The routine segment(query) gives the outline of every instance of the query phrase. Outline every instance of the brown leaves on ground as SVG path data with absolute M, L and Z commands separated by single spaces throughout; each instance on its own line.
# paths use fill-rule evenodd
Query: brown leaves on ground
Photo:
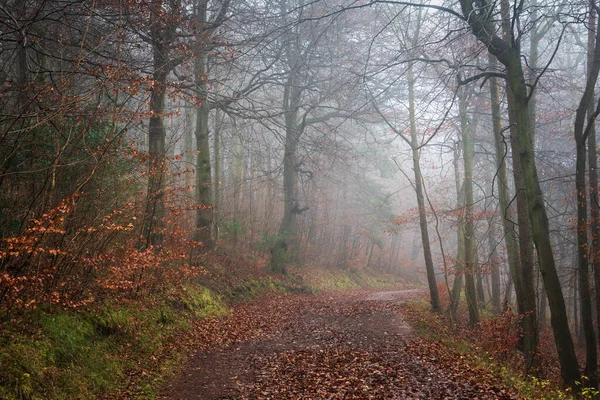
M 222 322 L 208 322 L 209 332 L 222 334 L 222 339 L 213 342 L 217 348 L 199 342 L 200 351 L 172 384 L 164 388 L 163 397 L 173 399 L 458 399 L 513 399 L 517 397 L 501 386 L 494 377 L 484 371 L 470 368 L 460 356 L 449 352 L 441 343 L 415 339 L 401 316 L 400 302 L 410 297 L 421 296 L 418 292 L 403 291 L 384 295 L 363 293 L 350 295 L 292 296 L 266 300 L 239 311 Z M 206 337 L 202 340 L 215 340 Z

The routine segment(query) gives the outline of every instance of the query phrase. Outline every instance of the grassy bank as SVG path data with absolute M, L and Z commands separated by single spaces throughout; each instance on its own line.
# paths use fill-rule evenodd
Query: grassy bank
M 404 304 L 404 316 L 419 337 L 424 340 L 442 344 L 444 346 L 430 346 L 437 348 L 445 348 L 446 355 L 436 355 L 437 358 L 447 357 L 451 359 L 459 358 L 475 369 L 482 369 L 491 373 L 506 387 L 512 389 L 525 399 L 588 399 L 597 398 L 598 392 L 581 384 L 581 392 L 576 396 L 569 390 L 562 390 L 560 386 L 560 377 L 558 371 L 549 367 L 557 364 L 545 359 L 548 355 L 544 354 L 540 355 L 542 366 L 547 367 L 539 377 L 527 377 L 523 375 L 523 365 L 522 354 L 515 349 L 517 338 L 517 321 L 514 316 L 506 313 L 495 317 L 490 316 L 476 329 L 467 329 L 465 325 L 452 327 L 446 317 L 431 312 L 429 304 L 425 301 L 415 301 Z
M 344 290 L 375 289 L 373 290 L 399 289 L 418 286 L 419 284 L 406 282 L 407 280 L 395 275 L 382 272 L 346 270 L 342 269 L 331 269 L 309 268 L 305 267 L 303 268 L 291 268 L 292 278 L 299 287 L 303 287 L 315 293 L 322 292 Z
M 140 373 L 153 368 L 152 364 L 157 356 L 163 354 L 175 334 L 189 328 L 191 320 L 227 313 L 227 308 L 222 298 L 202 287 L 190 284 L 175 293 L 159 295 L 118 303 L 108 303 L 96 308 L 79 311 L 56 311 L 28 317 L 5 328 L 1 336 L 0 371 L 0 399 L 56 399 L 89 398 L 116 390 L 129 379 L 128 374 L 135 370 Z M 172 363 L 167 360 L 160 368 L 168 370 Z M 148 382 L 150 394 L 152 382 Z

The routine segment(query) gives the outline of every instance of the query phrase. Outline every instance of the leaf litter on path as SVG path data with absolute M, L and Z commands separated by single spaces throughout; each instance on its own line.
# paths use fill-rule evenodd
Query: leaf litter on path
M 331 294 L 315 296 L 288 296 L 273 298 L 235 310 L 228 322 L 214 323 L 200 338 L 205 341 L 199 347 L 200 351 L 181 372 L 178 377 L 163 389 L 161 399 L 238 399 L 242 400 L 265 399 L 517 399 L 516 395 L 503 387 L 488 372 L 471 368 L 458 356 L 451 353 L 441 343 L 416 339 L 401 316 L 401 302 L 410 298 L 419 298 L 424 295 L 417 291 L 401 291 L 397 292 Z

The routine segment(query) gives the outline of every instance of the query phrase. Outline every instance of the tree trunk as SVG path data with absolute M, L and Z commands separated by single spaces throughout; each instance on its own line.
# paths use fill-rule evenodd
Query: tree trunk
M 505 161 L 508 150 L 502 131 L 501 120 L 498 83 L 496 78 L 490 78 L 490 92 L 495 148 L 496 181 L 498 190 L 499 206 L 501 214 L 504 237 L 507 251 L 507 256 L 510 274 L 517 294 L 517 302 L 519 313 L 524 308 L 523 303 L 523 285 L 520 272 L 521 270 L 521 263 L 517 245 L 516 233 L 513 226 L 514 216 L 509 200 L 509 189 Z M 489 64 L 494 69 L 497 63 L 495 55 L 489 54 Z M 505 300 L 510 300 L 510 287 L 508 287 L 505 296 Z
M 524 349 L 527 348 L 525 354 L 531 356 L 526 361 L 525 367 L 528 373 L 537 363 L 535 357 L 538 341 L 535 284 L 533 271 L 534 261 L 533 248 L 528 206 L 525 191 L 525 183 L 520 157 L 513 157 L 513 171 L 516 193 L 519 250 L 520 260 L 518 273 L 522 291 L 520 296 L 522 308 L 518 310 L 522 317 L 522 325 L 524 333 L 522 340 Z M 511 126 L 510 130 L 512 154 L 518 154 L 516 119 L 514 109 L 514 97 L 507 87 L 507 94 Z M 517 299 L 520 294 L 517 290 Z
M 458 210 L 457 225 L 457 249 L 455 265 L 455 277 L 451 293 L 451 297 L 450 310 L 452 319 L 457 321 L 457 312 L 460 299 L 460 295 L 463 285 L 464 263 L 465 256 L 464 245 L 464 187 L 461 183 L 459 164 L 460 150 L 459 143 L 455 143 L 453 154 L 453 161 L 456 193 L 457 197 L 457 204 L 456 209 Z
M 420 227 L 427 277 L 429 287 L 431 304 L 433 310 L 437 312 L 441 312 L 441 304 L 439 296 L 431 252 L 423 188 L 422 176 L 420 166 L 420 153 L 417 133 L 415 113 L 414 86 L 415 82 L 412 65 L 409 65 L 407 75 L 408 80 L 409 102 L 409 112 L 412 156 L 415 180 L 415 188 L 418 206 Z
M 581 321 L 586 347 L 586 363 L 584 373 L 589 379 L 589 386 L 596 387 L 598 382 L 596 370 L 597 366 L 597 356 L 596 341 L 592 313 L 591 288 L 589 280 L 589 252 L 587 214 L 587 191 L 585 175 L 586 171 L 586 149 L 587 135 L 589 134 L 588 125 L 593 123 L 593 119 L 586 125 L 586 115 L 593 104 L 594 89 L 600 70 L 600 38 L 588 37 L 588 54 L 591 50 L 593 54 L 592 60 L 588 59 L 588 71 L 585 89 L 576 112 L 574 128 L 574 134 L 576 145 L 576 177 L 577 215 L 578 279 L 581 309 Z
M 166 170 L 166 156 L 165 152 L 166 132 L 163 119 L 165 106 L 167 74 L 164 70 L 165 58 L 165 50 L 161 44 L 153 44 L 154 70 L 153 78 L 154 82 L 150 97 L 150 112 L 148 141 L 149 145 L 149 162 L 147 198 L 142 235 L 144 242 L 141 246 L 145 248 L 152 246 L 158 247 L 162 244 L 164 236 L 163 232 L 165 212 L 164 197 L 164 182 Z
M 488 233 L 488 237 L 490 252 L 491 283 L 491 302 L 494 313 L 499 314 L 501 311 L 500 286 L 500 267 L 497 252 L 497 246 L 495 238 L 496 234 L 496 228 L 493 217 L 489 217 L 488 222 L 489 228 Z
M 194 67 L 196 89 L 198 93 L 200 104 L 197 110 L 196 119 L 196 129 L 195 133 L 197 146 L 196 179 L 197 179 L 196 198 L 196 225 L 195 240 L 202 242 L 206 248 L 214 248 L 214 243 L 212 237 L 213 216 L 211 178 L 211 164 L 209 134 L 209 129 L 208 125 L 210 110 L 208 99 L 208 87 L 206 79 L 208 72 L 208 57 L 203 48 L 200 53 L 195 58 L 195 63 Z M 207 2 L 197 1 L 196 17 L 197 23 L 204 24 L 207 20 Z M 197 35 L 197 39 L 200 43 L 205 40 L 202 33 Z
M 205 247 L 212 248 L 214 244 L 211 233 L 213 221 L 211 182 L 211 166 L 209 132 L 208 123 L 210 111 L 207 96 L 207 87 L 204 77 L 206 73 L 206 56 L 201 55 L 196 58 L 196 78 L 200 81 L 196 82 L 200 92 L 202 93 L 200 97 L 202 102 L 197 110 L 196 119 L 196 133 L 197 151 L 196 174 L 197 178 L 196 199 L 197 206 L 196 217 L 196 227 L 195 240 L 202 242 Z
M 244 171 L 244 148 L 242 142 L 241 132 L 237 132 L 234 138 L 232 171 L 233 175 L 233 216 L 233 243 L 237 244 L 241 219 L 240 212 L 242 188 Z
M 465 211 L 464 222 L 465 269 L 464 267 L 466 301 L 469 313 L 469 321 L 472 326 L 479 322 L 479 313 L 474 275 L 476 274 L 475 255 L 476 247 L 474 228 L 473 206 L 474 202 L 473 197 L 473 159 L 474 147 L 467 118 L 467 103 L 466 94 L 463 87 L 459 93 L 459 103 L 463 150 Z
M 597 146 L 595 125 L 593 117 L 594 111 L 594 102 L 590 100 L 587 112 L 588 123 L 591 124 L 588 139 L 588 153 L 589 165 L 590 217 L 591 239 L 592 243 L 591 250 L 591 255 L 592 267 L 594 274 L 597 327 L 598 332 L 600 332 L 600 214 L 598 190 L 598 175 Z M 596 24 L 596 19 L 595 0 L 590 0 L 591 6 L 588 16 L 588 72 L 593 69 L 594 58 L 593 53 L 590 49 L 595 47 Z M 593 91 L 591 98 L 595 98 Z
M 520 270 L 516 272 L 520 277 L 522 293 L 522 307 L 519 311 L 524 334 L 522 340 L 523 348 L 526 356 L 525 361 L 525 373 L 534 372 L 539 368 L 539 360 L 535 357 L 539 340 L 537 320 L 535 283 L 533 270 L 534 266 L 534 258 L 530 217 L 527 201 L 526 190 L 521 158 L 513 156 L 513 172 L 516 194 L 518 230 L 518 237 L 520 261 Z M 515 93 L 507 86 L 507 98 L 509 113 L 511 150 L 513 155 L 519 154 L 518 131 L 519 124 L 515 108 L 521 106 L 515 105 Z M 503 19 L 502 28 L 505 35 L 510 35 L 511 31 L 506 19 Z M 503 18 L 507 16 L 506 2 L 502 2 L 502 12 Z M 533 152 L 533 130 L 529 130 L 531 136 L 527 139 L 531 142 Z M 532 118 L 528 117 L 528 125 Z
M 300 104 L 302 89 L 298 84 L 299 77 L 297 71 L 291 70 L 284 91 L 284 96 L 285 140 L 283 170 L 284 215 L 278 233 L 278 239 L 271 249 L 271 271 L 286 274 L 285 264 L 290 246 L 295 246 L 297 231 L 297 216 L 304 210 L 299 208 L 298 197 L 298 172 L 296 168 L 297 160 L 297 150 L 300 137 L 302 132 L 298 123 L 298 108 Z
M 185 127 L 184 150 L 185 169 L 189 171 L 185 175 L 185 182 L 186 188 L 190 191 L 190 195 L 193 196 L 194 174 L 194 167 L 195 165 L 194 160 L 193 137 L 194 133 L 193 128 L 193 113 L 191 108 L 186 106 L 185 113 Z
M 221 134 L 223 118 L 219 108 L 216 108 L 215 113 L 214 142 L 214 205 L 213 216 L 215 232 L 214 233 L 214 239 L 217 240 L 219 235 L 220 211 L 222 206 L 221 193 Z

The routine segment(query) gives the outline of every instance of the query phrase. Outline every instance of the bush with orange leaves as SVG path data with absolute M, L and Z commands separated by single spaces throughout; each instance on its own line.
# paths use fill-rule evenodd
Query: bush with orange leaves
M 181 213 L 171 212 L 175 217 L 165 223 L 168 232 L 161 247 L 142 248 L 139 244 L 139 224 L 142 206 L 134 203 L 128 203 L 106 216 L 98 223 L 88 222 L 78 216 L 77 207 L 81 196 L 73 196 L 64 199 L 58 206 L 34 220 L 20 235 L 3 239 L 0 243 L 0 325 L 27 310 L 34 310 L 40 307 L 78 308 L 95 302 L 143 295 L 150 291 L 162 291 L 179 287 L 191 277 L 206 272 L 203 268 L 192 265 L 191 256 L 198 243 L 189 239 L 190 234 L 177 219 Z

